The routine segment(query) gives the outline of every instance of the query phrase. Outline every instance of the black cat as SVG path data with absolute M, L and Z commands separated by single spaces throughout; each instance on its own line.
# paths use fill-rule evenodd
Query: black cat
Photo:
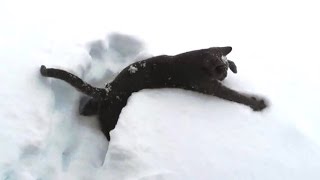
M 173 56 L 163 55 L 154 57 L 134 63 L 123 69 L 113 81 L 107 84 L 105 88 L 99 88 L 93 87 L 82 80 L 78 77 L 66 71 L 58 69 L 46 68 L 43 64 L 40 69 L 42 76 L 57 78 L 65 81 L 70 84 L 81 92 L 91 97 L 90 99 L 86 98 L 82 98 L 80 102 L 80 114 L 85 115 L 93 115 L 97 114 L 101 125 L 101 129 L 109 141 L 110 139 L 110 131 L 115 128 L 121 111 L 126 104 L 128 99 L 132 93 L 143 89 L 164 88 L 178 88 L 200 92 L 206 94 L 213 95 L 231 101 L 243 104 L 249 106 L 255 111 L 260 111 L 267 107 L 265 100 L 258 97 L 243 94 L 224 86 L 220 81 L 226 78 L 228 67 L 232 72 L 237 73 L 237 68 L 234 62 L 227 60 L 226 55 L 231 52 L 232 47 L 212 47 L 212 48 L 197 50 L 184 53 Z

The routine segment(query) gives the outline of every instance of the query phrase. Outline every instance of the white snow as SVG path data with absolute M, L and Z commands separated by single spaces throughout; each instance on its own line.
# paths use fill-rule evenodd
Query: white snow
M 138 68 L 133 65 L 130 65 L 129 69 L 127 70 L 132 74 L 138 71 Z
M 0 98 L 0 179 L 8 180 L 113 179 L 117 180 L 128 179 L 269 179 L 319 179 L 320 157 L 319 109 L 320 105 L 319 56 L 320 29 L 316 23 L 319 16 L 315 2 L 306 0 L 302 3 L 281 1 L 256 2 L 251 0 L 229 2 L 193 1 L 184 2 L 164 0 L 160 2 L 148 1 L 74 1 L 6 0 L 0 2 Z M 114 78 L 115 74 L 134 61 L 151 55 L 172 54 L 213 46 L 229 46 L 233 46 L 233 51 L 228 55 L 228 59 L 232 60 L 238 65 L 238 75 L 230 73 L 225 81 L 226 85 L 235 89 L 265 97 L 269 100 L 270 108 L 263 112 L 253 112 L 247 107 L 202 94 L 176 89 L 143 90 L 130 97 L 128 104 L 123 110 L 116 128 L 111 134 L 112 139 L 109 144 L 99 129 L 98 123 L 95 117 L 83 117 L 78 115 L 78 103 L 81 94 L 64 82 L 41 77 L 39 71 L 40 65 L 62 68 L 76 74 L 93 85 L 101 87 Z M 145 41 L 143 42 L 128 35 L 109 34 L 114 31 L 130 34 Z
M 107 93 L 107 94 L 112 90 L 112 86 L 110 84 L 106 84 L 105 88 Z
M 226 56 L 222 56 L 221 59 L 222 59 L 224 63 L 226 63 L 228 59 L 227 58 Z

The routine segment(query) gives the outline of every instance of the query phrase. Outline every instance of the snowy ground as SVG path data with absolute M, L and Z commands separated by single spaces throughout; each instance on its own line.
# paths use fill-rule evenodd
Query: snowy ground
M 319 109 L 320 105 L 319 56 L 320 29 L 316 22 L 319 15 L 315 1 L 306 1 L 302 4 L 290 1 L 235 1 L 211 2 L 201 1 L 189 2 L 169 1 L 153 2 L 145 1 L 131 2 L 119 1 L 113 2 L 96 0 L 92 1 L 5 1 L 0 2 L 0 98 L 0 179 L 8 180 L 105 179 L 248 179 L 319 179 L 320 157 Z M 51 67 L 59 67 L 71 71 L 94 85 L 101 86 L 129 63 L 147 56 L 165 53 L 174 54 L 194 49 L 230 45 L 235 48 L 228 57 L 238 65 L 238 74 L 234 75 L 230 73 L 225 83 L 229 86 L 242 91 L 255 93 L 266 97 L 270 102 L 270 108 L 261 113 L 253 112 L 247 107 L 197 93 L 176 89 L 144 90 L 133 95 L 122 112 L 117 127 L 111 134 L 112 140 L 109 144 L 99 130 L 95 117 L 82 117 L 77 114 L 78 102 L 80 94 L 63 82 L 42 78 L 39 74 L 39 68 L 41 64 Z M 105 35 L 113 31 L 117 31 L 133 35 L 142 39 L 144 43 L 130 36 L 117 34 Z

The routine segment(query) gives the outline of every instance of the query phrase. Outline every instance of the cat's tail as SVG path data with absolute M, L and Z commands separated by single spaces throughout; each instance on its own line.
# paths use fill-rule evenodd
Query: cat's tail
M 98 88 L 94 87 L 89 84 L 85 82 L 81 79 L 75 75 L 72 74 L 66 71 L 60 69 L 48 68 L 46 68 L 43 64 L 40 68 L 40 72 L 42 76 L 56 78 L 64 81 L 68 83 L 74 87 L 79 91 L 83 93 L 96 99 L 102 99 L 106 97 L 107 93 L 106 89 L 102 88 Z

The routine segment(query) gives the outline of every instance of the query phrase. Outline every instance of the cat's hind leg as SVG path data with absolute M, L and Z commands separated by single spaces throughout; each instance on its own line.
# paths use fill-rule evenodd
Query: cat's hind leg
M 87 96 L 82 96 L 84 97 L 81 97 L 79 104 L 79 111 L 80 115 L 87 116 L 97 115 L 98 113 L 99 106 L 99 102 L 98 100 Z

